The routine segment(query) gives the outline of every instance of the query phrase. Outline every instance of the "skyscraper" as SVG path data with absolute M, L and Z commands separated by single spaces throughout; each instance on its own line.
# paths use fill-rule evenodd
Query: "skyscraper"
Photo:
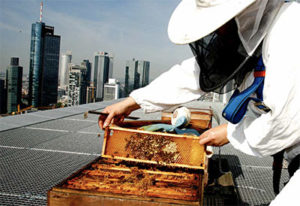
M 83 104 L 85 104 L 87 99 L 87 68 L 81 65 L 75 65 L 69 64 L 69 84 L 67 88 L 67 90 L 69 98 L 69 106 Z
M 67 89 L 68 95 L 68 106 L 72 106 L 79 105 L 80 97 L 80 70 L 71 70 L 69 74 L 69 84 Z
M 72 59 L 72 55 L 71 51 L 68 51 L 64 54 L 62 54 L 61 62 L 61 66 L 59 72 L 59 84 L 60 88 L 64 88 L 68 85 L 69 81 L 69 75 L 68 64 L 70 64 Z
M 20 106 L 21 104 L 22 90 L 22 83 L 23 67 L 19 66 L 19 58 L 15 57 L 13 57 L 12 56 L 10 65 L 7 68 L 7 112 L 10 113 L 14 112 L 18 110 L 18 105 Z
M 137 72 L 136 63 L 135 59 L 131 59 L 133 60 L 128 60 L 126 61 L 125 72 L 125 97 L 130 95 L 128 94 L 133 90 L 134 86 L 134 79 L 135 75 Z
M 29 81 L 29 104 L 35 107 L 43 106 L 47 106 L 51 104 L 56 104 L 57 100 L 58 74 L 59 63 L 60 41 L 60 36 L 54 34 L 54 27 L 48 26 L 41 22 L 37 22 L 32 24 L 31 43 L 30 58 Z
M 90 60 L 86 59 L 81 63 L 82 68 L 83 67 L 86 67 L 87 72 L 86 77 L 87 79 L 86 80 L 88 84 L 89 87 L 91 83 L 91 75 L 92 69 L 91 71 L 92 67 L 92 63 L 88 61 Z
M 109 55 L 109 78 L 113 78 L 113 63 L 114 63 L 113 59 L 113 55 Z M 108 79 L 107 81 L 109 81 Z
M 134 59 L 126 61 L 125 74 L 125 96 L 129 96 L 130 92 L 141 87 L 143 87 L 149 84 L 149 76 L 150 66 L 150 62 L 141 60 L 137 60 Z
M 149 84 L 149 78 L 150 66 L 150 62 L 148 61 L 138 60 L 137 63 L 137 81 L 134 81 L 137 83 L 134 86 L 135 90 L 137 88 L 143 87 Z
M 6 113 L 7 109 L 6 106 L 7 108 L 7 92 L 5 86 L 5 81 L 4 79 L 0 79 L 0 114 L 2 114 Z
M 95 102 L 95 87 L 93 86 L 88 86 L 87 89 L 87 96 L 86 103 L 91 103 Z
M 103 100 L 104 90 L 104 84 L 107 83 L 109 78 L 112 77 L 112 73 L 113 57 L 106 52 L 97 52 L 96 54 L 95 52 L 94 71 L 93 79 L 96 92 L 96 101 L 101 101 Z

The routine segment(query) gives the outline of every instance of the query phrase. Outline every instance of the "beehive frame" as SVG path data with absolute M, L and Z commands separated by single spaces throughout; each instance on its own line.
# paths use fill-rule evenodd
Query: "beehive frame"
M 169 166 L 190 168 L 199 169 L 205 169 L 205 165 L 204 165 L 206 158 L 205 146 L 199 144 L 199 137 L 190 135 L 186 135 L 172 134 L 161 132 L 155 132 L 139 130 L 136 128 L 143 126 L 151 124 L 160 123 L 164 122 L 167 123 L 169 121 L 129 121 L 118 124 L 113 124 L 107 128 L 106 128 L 105 132 L 103 145 L 102 152 L 102 156 L 104 157 L 136 162 L 156 164 L 164 164 Z M 134 157 L 126 149 L 126 144 L 128 139 L 133 135 L 138 134 L 142 137 L 149 137 L 166 138 L 171 141 L 175 143 L 179 153 L 180 157 L 176 161 L 169 163 L 152 160 L 143 159 Z

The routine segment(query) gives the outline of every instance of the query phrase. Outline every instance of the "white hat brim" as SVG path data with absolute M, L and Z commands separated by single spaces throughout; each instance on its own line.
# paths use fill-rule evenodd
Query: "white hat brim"
M 187 44 L 195 41 L 209 34 L 217 29 L 234 17 L 254 2 L 256 0 L 227 0 L 223 3 L 218 5 L 203 7 L 197 6 L 195 0 L 183 0 L 177 7 L 174 11 L 170 19 L 168 27 L 168 34 L 171 41 L 176 44 Z

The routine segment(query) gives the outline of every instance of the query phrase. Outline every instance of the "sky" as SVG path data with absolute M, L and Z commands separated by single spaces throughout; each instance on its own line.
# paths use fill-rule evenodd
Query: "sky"
M 114 56 L 114 77 L 123 80 L 126 61 L 134 58 L 138 60 L 143 60 L 150 61 L 150 75 L 152 79 L 168 69 L 173 65 L 179 63 L 185 59 L 193 55 L 187 45 L 174 45 L 168 38 L 167 29 L 170 16 L 180 0 L 44 0 L 43 20 L 46 24 L 55 28 L 55 34 L 61 36 L 60 56 L 67 51 L 72 51 L 72 63 L 80 64 L 83 59 L 88 59 L 94 64 L 94 53 L 98 51 L 104 51 L 110 53 Z M 32 23 L 39 21 L 40 4 L 41 0 L 0 0 L 0 71 L 4 72 L 9 64 L 11 57 L 19 57 L 25 74 L 29 71 L 29 61 L 30 47 L 31 27 Z

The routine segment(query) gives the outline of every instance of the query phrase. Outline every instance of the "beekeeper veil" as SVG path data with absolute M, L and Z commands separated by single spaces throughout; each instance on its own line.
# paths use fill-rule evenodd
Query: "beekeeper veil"
M 265 36 L 280 7 L 284 0 L 257 0 L 250 6 L 241 13 L 234 18 L 237 24 L 239 37 L 248 55 L 251 56 Z
M 183 0 L 178 6 L 170 19 L 168 31 L 171 41 L 178 44 L 189 44 L 200 68 L 200 74 L 199 81 L 201 89 L 206 92 L 210 92 L 225 93 L 239 86 L 242 82 L 246 74 L 253 69 L 260 54 L 260 45 L 268 30 L 283 1 L 281 0 L 187 0 Z

